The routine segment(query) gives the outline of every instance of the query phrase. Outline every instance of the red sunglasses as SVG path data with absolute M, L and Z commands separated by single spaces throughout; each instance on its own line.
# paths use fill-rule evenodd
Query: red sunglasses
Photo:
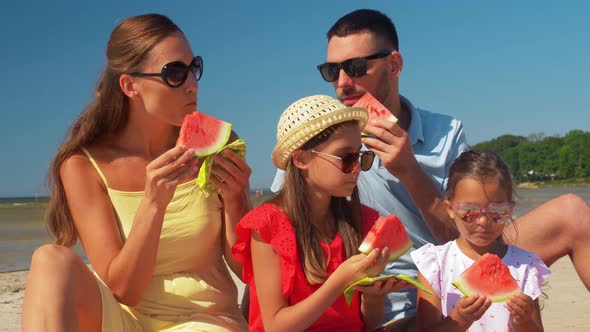
M 473 223 L 480 219 L 485 214 L 488 220 L 498 224 L 502 224 L 510 221 L 515 203 L 509 202 L 502 202 L 500 203 L 491 203 L 485 208 L 480 208 L 477 204 L 469 203 L 459 203 L 453 210 L 456 216 L 463 222 L 467 224 Z

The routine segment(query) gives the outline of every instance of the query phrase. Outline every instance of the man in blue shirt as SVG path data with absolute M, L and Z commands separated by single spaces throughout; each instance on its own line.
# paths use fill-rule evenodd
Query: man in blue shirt
M 348 106 L 353 105 L 364 93 L 369 92 L 398 118 L 397 124 L 381 121 L 369 124 L 364 131 L 374 136 L 361 139 L 365 147 L 375 152 L 378 157 L 369 171 L 361 173 L 358 184 L 363 203 L 378 210 L 382 215 L 396 214 L 404 224 L 416 249 L 427 243 L 443 243 L 456 238 L 457 234 L 445 210 L 443 197 L 449 168 L 458 155 L 468 148 L 461 122 L 449 116 L 421 110 L 399 94 L 398 80 L 403 68 L 403 59 L 400 53 L 396 29 L 390 19 L 382 13 L 372 10 L 358 10 L 341 17 L 328 32 L 327 62 L 317 67 L 325 81 L 332 82 L 338 99 Z M 516 220 L 518 237 L 513 227 L 507 227 L 505 237 L 517 246 L 537 253 L 548 266 L 564 255 L 570 255 L 578 273 L 588 289 L 590 288 L 590 208 L 584 200 L 572 194 L 553 199 Z M 395 327 L 403 329 L 413 326 L 416 304 L 416 294 L 415 289 L 390 294 L 385 302 L 386 322 L 398 318 Z M 402 273 L 416 277 L 416 268 L 408 253 L 388 266 L 385 274 Z M 271 188 L 275 192 L 281 189 L 283 173 L 279 169 Z

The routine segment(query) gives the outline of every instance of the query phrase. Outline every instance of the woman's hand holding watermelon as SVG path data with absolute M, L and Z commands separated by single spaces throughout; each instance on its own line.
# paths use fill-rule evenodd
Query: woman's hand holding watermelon
M 177 146 L 167 151 L 151 162 L 146 167 L 145 198 L 163 208 L 168 205 L 172 198 L 176 189 L 177 185 L 182 183 L 195 176 L 198 170 L 198 160 L 194 160 L 194 151 L 187 149 L 183 146 Z
M 492 303 L 490 299 L 484 296 L 478 295 L 474 295 L 470 296 L 464 296 L 457 302 L 456 306 L 449 315 L 452 319 L 456 321 L 461 325 L 465 326 L 469 326 L 474 322 L 480 319 L 488 308 L 490 307 Z
M 223 202 L 224 217 L 225 221 L 224 242 L 224 256 L 226 261 L 235 274 L 241 276 L 242 265 L 232 256 L 231 247 L 237 242 L 237 236 L 234 231 L 239 221 L 250 209 L 249 197 L 247 192 L 249 187 L 249 178 L 251 173 L 251 169 L 242 157 L 230 149 L 226 148 L 214 157 L 209 181 L 216 187 Z
M 222 152 L 214 157 L 214 163 L 212 169 L 213 176 L 210 177 L 210 181 L 214 184 L 219 191 L 225 202 L 229 201 L 236 198 L 240 198 L 242 194 L 246 191 L 249 185 L 249 178 L 251 174 L 251 170 L 247 163 L 236 153 L 229 149 L 224 149 Z

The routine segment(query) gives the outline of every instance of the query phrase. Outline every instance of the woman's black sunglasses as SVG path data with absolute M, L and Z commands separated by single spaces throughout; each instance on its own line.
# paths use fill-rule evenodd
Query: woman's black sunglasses
M 367 60 L 382 58 L 392 53 L 392 51 L 385 50 L 365 57 L 352 58 L 339 63 L 331 63 L 329 62 L 318 65 L 317 68 L 320 72 L 324 80 L 328 82 L 333 82 L 337 80 L 339 76 L 340 69 L 343 69 L 346 74 L 351 77 L 361 77 L 365 75 L 367 71 Z
M 180 61 L 172 62 L 164 65 L 160 73 L 150 73 L 132 72 L 127 74 L 135 77 L 158 76 L 170 87 L 175 88 L 182 86 L 186 80 L 189 72 L 192 72 L 197 82 L 201 78 L 203 71 L 203 61 L 201 56 L 196 56 L 188 66 L 184 63 Z

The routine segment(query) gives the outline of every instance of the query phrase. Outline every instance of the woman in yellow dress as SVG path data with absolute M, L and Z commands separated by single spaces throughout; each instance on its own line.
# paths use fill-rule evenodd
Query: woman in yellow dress
M 237 305 L 237 289 L 230 276 L 227 265 L 240 277 L 242 266 L 231 256 L 231 247 L 236 240 L 234 229 L 240 219 L 249 209 L 248 197 L 250 169 L 244 160 L 227 148 L 215 157 L 210 181 L 219 189 L 217 194 L 201 190 L 194 179 L 200 165 L 192 150 L 175 144 L 184 116 L 196 110 L 198 85 L 203 69 L 202 59 L 194 54 L 183 32 L 167 17 L 155 13 L 126 18 L 112 31 L 106 50 L 107 62 L 96 88 L 96 97 L 70 128 L 64 144 L 59 148 L 50 168 L 51 197 L 47 213 L 48 225 L 56 244 L 45 245 L 34 252 L 28 277 L 23 308 L 23 331 L 239 331 L 248 329 Z M 70 248 L 79 238 L 94 271 Z M 233 133 L 230 141 L 238 138 Z

